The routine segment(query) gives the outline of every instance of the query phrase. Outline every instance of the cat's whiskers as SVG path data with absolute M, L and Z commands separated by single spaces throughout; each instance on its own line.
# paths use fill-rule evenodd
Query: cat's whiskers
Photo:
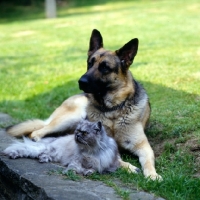
M 83 145 L 84 145 L 84 147 L 82 146 L 81 150 L 82 149 L 85 153 L 87 150 L 87 153 L 91 153 L 93 151 L 93 147 L 90 146 L 87 141 L 85 141 L 82 137 L 81 139 L 81 143 L 78 144 Z M 86 148 L 86 146 L 87 146 L 87 147 Z
M 86 145 L 91 149 L 93 148 L 86 142 Z

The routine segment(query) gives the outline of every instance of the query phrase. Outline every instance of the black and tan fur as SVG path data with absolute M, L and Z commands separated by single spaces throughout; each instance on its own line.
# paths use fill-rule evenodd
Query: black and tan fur
M 64 131 L 68 133 L 69 131 L 74 130 L 77 124 L 81 119 L 86 118 L 91 121 L 102 121 L 107 133 L 115 139 L 119 147 L 125 149 L 138 156 L 145 176 L 154 179 L 162 179 L 156 172 L 154 164 L 154 154 L 145 134 L 144 129 L 149 118 L 150 114 L 150 109 L 148 97 L 144 89 L 133 77 L 129 69 L 137 53 L 138 47 L 138 38 L 133 39 L 127 43 L 120 49 L 113 52 L 103 49 L 103 38 L 98 30 L 93 30 L 90 40 L 87 64 L 88 62 L 87 71 L 79 80 L 79 88 L 85 92 L 79 95 L 73 96 L 63 102 L 63 104 L 54 111 L 50 118 L 45 121 L 39 120 L 26 121 L 7 129 L 8 133 L 14 136 L 20 136 L 29 133 L 31 138 L 38 140 L 48 134 Z M 121 166 L 128 168 L 131 172 L 137 172 L 137 168 L 126 162 L 120 160 Z

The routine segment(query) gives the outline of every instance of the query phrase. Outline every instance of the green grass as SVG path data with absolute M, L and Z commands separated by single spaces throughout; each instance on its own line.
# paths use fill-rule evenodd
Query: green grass
M 199 24 L 200 14 L 200 4 L 198 0 L 183 1 L 185 0 L 174 0 L 150 1 L 146 0 L 124 1 L 99 1 L 97 5 L 88 1 L 82 1 L 81 6 L 75 3 L 63 5 L 58 8 L 58 18 L 49 20 L 43 18 L 44 14 L 41 7 L 0 7 L 0 86 L 0 112 L 8 113 L 17 121 L 33 118 L 47 118 L 59 104 L 69 96 L 79 93 L 77 81 L 86 70 L 86 60 L 90 34 L 93 28 L 99 29 L 104 37 L 105 48 L 115 50 L 119 48 L 134 37 L 138 37 L 140 42 L 139 51 L 131 68 L 134 77 L 144 85 L 149 95 L 152 108 L 152 113 L 149 127 L 146 132 L 157 157 L 156 162 L 157 171 L 163 176 L 164 181 L 160 183 L 147 180 L 141 175 L 128 174 L 121 169 L 112 175 L 108 175 L 109 184 L 115 187 L 114 180 L 119 179 L 130 188 L 134 186 L 170 200 L 178 199 L 197 200 L 200 195 L 200 181 L 199 177 L 200 171 L 200 94 L 200 28 Z M 140 167 L 137 159 L 124 154 L 123 158 Z M 106 182 L 108 176 L 99 176 L 95 178 Z M 126 193 L 122 198 L 128 198 Z

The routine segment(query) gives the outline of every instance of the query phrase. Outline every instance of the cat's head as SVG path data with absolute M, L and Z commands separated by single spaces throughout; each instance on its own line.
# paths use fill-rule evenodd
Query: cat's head
M 82 146 L 87 146 L 84 148 L 90 148 L 96 146 L 101 139 L 104 133 L 104 131 L 102 131 L 103 127 L 101 122 L 90 122 L 86 120 L 80 122 L 75 131 L 75 140 L 77 143 L 78 144 Z

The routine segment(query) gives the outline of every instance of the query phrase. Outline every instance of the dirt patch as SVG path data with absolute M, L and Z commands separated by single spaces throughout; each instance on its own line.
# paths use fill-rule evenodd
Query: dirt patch
M 200 140 L 196 139 L 192 139 L 188 140 L 185 144 L 185 146 L 189 147 L 190 151 L 196 153 L 200 152 Z
M 184 144 L 186 148 L 188 148 L 191 154 L 194 156 L 195 160 L 195 164 L 197 172 L 195 175 L 195 177 L 200 177 L 200 140 L 195 138 L 193 138 L 189 140 Z
M 194 162 L 196 170 L 196 172 L 194 175 L 194 177 L 200 177 L 200 139 L 194 138 L 190 138 L 183 142 L 178 142 L 178 139 L 180 138 L 168 139 L 164 139 L 164 140 L 158 137 L 154 138 L 149 138 L 149 141 L 154 151 L 155 157 L 157 158 L 162 155 L 162 154 L 165 150 L 166 143 L 167 144 L 171 144 L 175 151 L 180 150 L 183 152 L 188 153 L 194 157 Z
M 162 153 L 164 150 L 164 146 L 166 142 L 167 141 L 162 141 L 158 139 L 152 138 L 150 138 L 149 141 L 152 148 L 154 152 L 155 156 L 155 157 L 159 157 Z

